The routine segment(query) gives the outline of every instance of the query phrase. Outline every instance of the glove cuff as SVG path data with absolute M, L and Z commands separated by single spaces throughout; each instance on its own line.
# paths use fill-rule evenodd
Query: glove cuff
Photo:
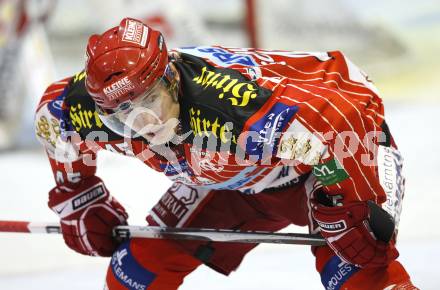
M 48 205 L 61 219 L 74 215 L 74 214 L 99 201 L 110 199 L 109 193 L 101 179 L 96 177 L 90 179 L 84 180 L 84 183 L 80 187 L 68 192 L 57 186 L 49 192 L 49 200 Z

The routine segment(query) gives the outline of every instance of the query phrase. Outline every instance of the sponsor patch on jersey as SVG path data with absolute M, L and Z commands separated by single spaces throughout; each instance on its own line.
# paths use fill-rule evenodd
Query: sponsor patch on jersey
M 381 205 L 383 209 L 389 213 L 394 219 L 396 226 L 398 226 L 402 209 L 402 204 L 405 187 L 405 179 L 402 172 L 403 159 L 399 151 L 391 147 L 379 146 L 378 149 L 378 155 L 377 159 L 378 165 L 378 170 L 380 183 L 386 194 L 387 198 L 386 202 Z
M 245 146 L 247 154 L 256 155 L 261 158 L 264 152 L 271 155 L 273 154 L 273 150 L 278 143 L 281 133 L 298 110 L 298 106 L 290 106 L 280 103 L 276 103 L 270 110 L 270 111 L 249 127 L 249 133 L 251 138 L 247 138 Z
M 186 173 L 190 175 L 194 175 L 193 174 L 186 159 L 178 159 L 178 164 L 162 163 L 160 164 L 160 168 L 162 169 L 166 176 L 172 176 L 177 175 L 182 173 Z
M 202 137 L 204 136 L 208 137 L 213 138 L 213 136 L 219 139 L 222 143 L 226 143 L 231 142 L 235 144 L 237 143 L 237 136 L 233 132 L 234 124 L 231 122 L 222 122 L 217 115 L 214 120 L 209 114 L 205 114 L 204 110 L 194 106 L 189 109 L 189 113 L 190 127 L 196 136 Z M 196 145 L 200 145 L 196 142 L 192 142 Z M 196 137 L 194 141 L 198 140 Z
M 284 159 L 296 160 L 307 165 L 317 165 L 322 157 L 326 157 L 327 149 L 320 139 L 297 120 L 295 119 L 289 126 L 287 130 L 281 136 L 276 157 Z
M 314 166 L 312 172 L 315 177 L 325 186 L 330 185 L 336 184 L 343 181 L 349 177 L 348 173 L 345 170 L 339 163 L 335 158 L 325 163 L 319 164 Z
M 214 183 L 209 185 L 205 185 L 203 186 L 204 188 L 215 189 L 233 190 L 237 190 L 245 186 L 260 175 L 265 170 L 260 170 L 259 172 L 255 172 L 256 167 L 254 166 L 244 166 L 243 169 L 234 176 L 225 181 L 221 182 Z
M 131 252 L 129 245 L 129 240 L 128 242 L 123 243 L 113 255 L 110 264 L 113 276 L 124 288 L 132 290 L 146 290 L 156 277 L 156 274 L 148 270 L 137 262 Z
M 326 290 L 339 290 L 348 279 L 355 273 L 361 269 L 351 264 L 347 263 L 343 261 L 337 256 L 333 256 L 327 263 L 324 267 L 323 271 L 321 273 L 321 281 Z
M 181 131 L 194 133 L 192 145 L 200 149 L 207 149 L 208 144 L 216 145 L 215 151 L 228 151 L 235 154 L 237 147 L 237 139 L 240 135 L 247 120 L 259 110 L 271 95 L 272 91 L 259 85 L 255 82 L 251 81 L 247 75 L 231 68 L 215 67 L 202 58 L 182 52 L 180 55 L 183 61 L 175 64 L 184 72 L 181 76 L 182 85 L 187 93 L 187 102 L 182 104 L 183 119 Z M 244 147 L 239 150 L 245 151 Z
M 233 53 L 225 49 L 217 47 L 201 46 L 197 47 L 188 47 L 178 48 L 177 51 L 205 58 L 220 66 L 224 67 L 228 67 L 236 64 L 246 66 L 257 66 L 257 64 L 253 58 L 253 57 L 247 54 Z
M 203 200 L 209 192 L 210 190 L 192 187 L 179 183 L 174 183 L 162 197 L 159 201 L 153 208 L 151 211 L 152 216 L 159 224 L 174 227 L 182 225 Z
M 234 77 L 224 72 L 211 70 L 205 66 L 201 70 L 201 74 L 193 78 L 194 83 L 204 88 L 210 88 L 217 92 L 217 98 L 221 100 L 228 100 L 232 106 L 242 107 L 246 107 L 252 100 L 257 98 L 258 94 L 258 87 L 252 82 L 248 81 L 243 77 L 240 79 Z
M 92 110 L 86 108 L 80 103 L 69 106 L 69 118 L 63 115 L 62 119 L 62 123 L 65 129 L 69 131 L 73 129 L 77 132 L 83 129 L 89 129 L 100 128 L 104 126 L 95 108 Z M 67 123 L 66 121 L 67 118 Z
M 138 21 L 132 20 L 128 19 L 130 20 L 127 20 L 125 28 L 123 33 L 122 40 L 123 41 L 137 44 L 143 47 L 145 47 L 148 35 L 148 28 L 142 23 Z
M 38 139 L 45 147 L 49 154 L 53 155 L 57 146 L 58 139 L 59 139 L 62 133 L 61 124 L 58 118 L 53 115 L 56 114 L 63 114 L 63 111 L 51 112 L 49 108 L 49 103 L 43 106 L 36 112 L 35 121 L 35 129 L 36 135 Z M 54 110 L 54 108 L 51 109 Z

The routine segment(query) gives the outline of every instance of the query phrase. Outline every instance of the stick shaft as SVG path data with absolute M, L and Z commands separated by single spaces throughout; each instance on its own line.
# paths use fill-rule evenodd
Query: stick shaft
M 150 238 L 169 239 L 196 240 L 222 242 L 255 243 L 267 243 L 288 244 L 311 245 L 318 246 L 326 244 L 325 240 L 319 235 L 292 233 L 275 233 L 264 231 L 250 231 L 244 232 L 240 231 L 209 229 L 187 228 L 175 228 L 148 226 L 118 226 L 114 231 L 116 236 L 125 238 L 126 237 L 135 237 Z
M 14 221 L 0 220 L 0 232 L 4 232 L 27 233 L 61 233 L 61 229 L 59 224 L 55 223 L 37 223 L 25 221 Z
M 275 233 L 263 231 L 249 232 L 244 232 L 228 230 L 203 229 L 187 228 L 177 228 L 150 226 L 119 226 L 114 229 L 114 236 L 120 238 L 127 238 L 131 237 L 142 238 L 169 239 L 190 240 L 225 242 L 252 243 L 266 243 L 310 245 L 319 246 L 325 244 L 325 240 L 319 235 L 291 233 Z M 0 232 L 33 233 L 62 233 L 59 224 L 51 223 L 35 223 L 20 221 L 0 221 Z

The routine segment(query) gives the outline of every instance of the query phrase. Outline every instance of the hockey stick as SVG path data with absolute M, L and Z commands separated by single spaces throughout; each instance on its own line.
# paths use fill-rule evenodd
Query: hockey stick
M 124 239 L 131 237 L 142 238 L 169 239 L 190 240 L 225 242 L 252 243 L 298 244 L 301 245 L 309 245 L 318 246 L 326 244 L 325 240 L 319 235 L 292 233 L 275 233 L 264 231 L 241 231 L 225 230 L 207 229 L 185 228 L 159 227 L 157 226 L 118 226 L 113 230 L 114 237 Z M 0 232 L 31 233 L 52 233 L 61 234 L 61 229 L 58 223 L 38 223 L 19 221 L 0 221 Z

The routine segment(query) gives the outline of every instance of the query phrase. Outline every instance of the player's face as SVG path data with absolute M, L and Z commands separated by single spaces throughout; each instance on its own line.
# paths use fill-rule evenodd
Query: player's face
M 176 128 L 178 124 L 179 108 L 178 102 L 176 101 L 177 97 L 174 94 L 178 93 L 174 90 L 171 90 L 164 82 L 160 81 L 154 89 L 145 95 L 141 96 L 133 101 L 133 109 L 129 114 L 123 117 L 123 120 L 126 126 L 127 126 L 137 133 L 137 135 L 142 136 L 153 144 L 162 144 L 168 141 L 174 136 Z
M 136 98 L 123 104 L 115 111 L 110 113 L 100 112 L 100 116 L 106 126 L 121 135 L 132 138 L 141 136 L 148 140 L 151 144 L 155 145 L 162 144 L 171 140 L 174 135 L 178 124 L 179 108 L 179 104 L 177 101 L 177 89 L 173 82 L 169 85 L 163 80 L 158 80 L 151 90 Z M 175 82 L 179 81 L 176 78 Z

